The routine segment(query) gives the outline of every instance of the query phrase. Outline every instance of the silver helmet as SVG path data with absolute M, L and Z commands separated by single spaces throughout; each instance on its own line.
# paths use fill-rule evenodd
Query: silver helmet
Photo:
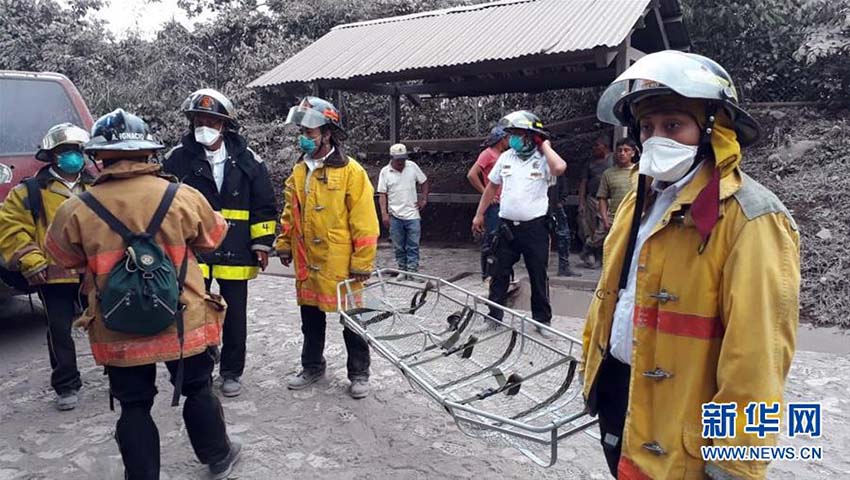
M 77 145 L 82 149 L 83 145 L 91 139 L 87 131 L 77 126 L 70 123 L 62 123 L 54 126 L 49 129 L 42 140 L 41 145 L 36 154 L 36 158 L 43 162 L 51 162 L 52 160 L 50 153 L 52 150 L 61 145 Z
M 550 138 L 550 133 L 545 129 L 543 124 L 539 117 L 533 113 L 525 110 L 520 110 L 511 113 L 505 116 L 498 122 L 498 126 L 506 130 L 515 129 L 528 130 L 540 134 L 546 138 Z
M 597 105 L 597 115 L 600 120 L 610 124 L 629 127 L 633 122 L 631 106 L 648 97 L 674 93 L 687 98 L 717 102 L 725 111 L 734 125 L 740 144 L 745 145 L 754 143 L 760 135 L 760 128 L 756 120 L 740 107 L 738 93 L 731 77 L 723 67 L 709 58 L 695 54 L 672 50 L 666 50 L 644 56 L 625 71 L 604 91 Z
M 218 117 L 223 119 L 233 128 L 239 127 L 236 117 L 236 112 L 232 102 L 226 96 L 214 89 L 204 88 L 191 93 L 184 101 L 181 106 L 181 110 L 191 122 L 193 114 L 202 113 Z

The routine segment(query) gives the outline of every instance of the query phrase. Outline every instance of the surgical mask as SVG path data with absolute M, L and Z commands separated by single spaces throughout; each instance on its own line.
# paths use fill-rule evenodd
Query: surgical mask
M 57 155 L 57 165 L 59 169 L 68 174 L 77 174 L 83 169 L 84 163 L 84 158 L 81 152 L 73 150 L 63 152 Z
M 660 137 L 652 137 L 643 142 L 643 151 L 639 163 L 639 173 L 652 177 L 656 180 L 664 182 L 676 182 L 685 176 L 693 165 L 698 150 L 697 146 L 685 145 L 668 138 Z
M 318 146 L 315 140 L 312 138 L 302 134 L 303 135 L 299 135 L 298 140 L 299 147 L 301 151 L 307 154 L 311 154 L 317 150 Z
M 509 139 L 509 145 L 518 155 L 523 156 L 527 156 L 534 152 L 535 147 L 536 148 L 534 144 L 526 144 L 523 137 L 519 135 L 511 135 Z
M 219 130 L 212 128 L 204 126 L 199 126 L 194 129 L 194 136 L 196 141 L 202 145 L 207 147 L 211 146 L 217 142 L 221 134 Z

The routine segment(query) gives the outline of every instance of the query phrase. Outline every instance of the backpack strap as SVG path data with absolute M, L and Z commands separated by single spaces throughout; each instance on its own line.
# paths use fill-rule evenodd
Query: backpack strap
M 96 199 L 91 192 L 87 191 L 79 195 L 80 200 L 82 201 L 115 232 L 120 235 L 126 244 L 129 244 L 131 239 L 133 236 L 133 232 L 123 223 L 119 220 Z
M 163 220 L 169 209 L 179 187 L 179 184 L 175 183 L 169 183 L 163 197 L 148 226 L 146 232 L 150 237 L 154 237 L 159 230 Z
M 179 405 L 179 400 L 182 393 L 182 388 L 184 376 L 184 358 L 183 353 L 185 324 L 184 323 L 184 317 L 185 305 L 179 302 L 179 298 L 182 297 L 183 289 L 185 282 L 190 251 L 187 244 L 178 279 L 178 310 L 176 314 L 175 322 L 178 338 L 179 347 L 180 351 L 177 370 L 174 381 L 174 389 L 171 406 L 175 407 Z
M 38 179 L 33 176 L 22 181 L 27 191 L 27 201 L 34 223 L 37 224 L 43 213 L 43 203 L 41 189 Z

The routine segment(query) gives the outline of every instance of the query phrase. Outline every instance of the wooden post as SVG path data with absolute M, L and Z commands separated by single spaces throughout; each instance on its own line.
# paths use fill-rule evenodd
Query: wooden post
M 400 141 L 401 118 L 400 99 L 400 94 L 395 94 L 390 96 L 390 109 L 389 128 L 390 126 L 389 139 L 391 144 L 399 143 Z

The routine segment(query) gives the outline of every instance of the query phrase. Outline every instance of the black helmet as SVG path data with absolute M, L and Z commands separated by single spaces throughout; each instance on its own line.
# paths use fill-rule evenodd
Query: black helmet
M 339 110 L 331 103 L 319 97 L 307 96 L 297 106 L 291 107 L 285 123 L 308 128 L 316 128 L 327 125 L 331 127 L 336 137 L 341 140 L 345 139 L 347 135 L 342 125 L 342 116 Z
M 520 129 L 534 132 L 544 136 L 546 138 L 550 138 L 550 133 L 545 129 L 543 124 L 539 117 L 528 111 L 524 110 L 520 110 L 511 113 L 502 118 L 497 125 L 506 130 L 515 129 Z
M 86 152 L 103 151 L 134 151 L 163 149 L 164 145 L 154 138 L 150 131 L 148 126 L 142 119 L 119 108 L 108 114 L 101 116 L 94 124 L 92 128 L 91 140 L 86 143 L 84 148 Z
M 195 91 L 186 98 L 182 104 L 181 109 L 191 122 L 195 113 L 203 113 L 224 119 L 228 123 L 231 128 L 238 129 L 239 125 L 236 119 L 235 109 L 231 101 L 225 96 L 219 92 L 213 89 L 206 88 Z

